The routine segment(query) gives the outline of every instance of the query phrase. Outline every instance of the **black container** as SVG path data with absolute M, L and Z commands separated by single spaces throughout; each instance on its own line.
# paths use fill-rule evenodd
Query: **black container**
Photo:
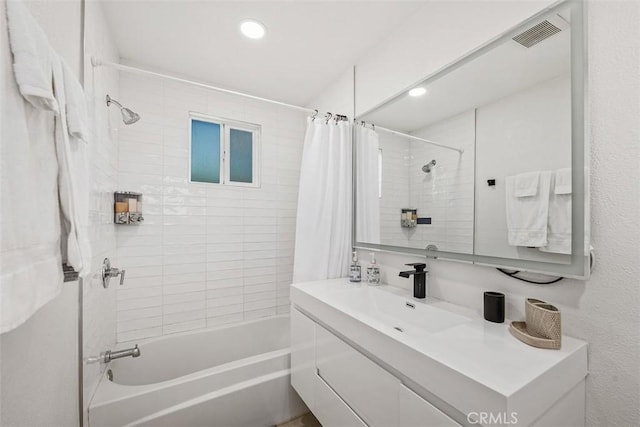
M 499 323 L 503 323 L 505 319 L 505 295 L 501 293 L 497 292 L 488 291 L 484 293 L 484 319 L 491 322 Z

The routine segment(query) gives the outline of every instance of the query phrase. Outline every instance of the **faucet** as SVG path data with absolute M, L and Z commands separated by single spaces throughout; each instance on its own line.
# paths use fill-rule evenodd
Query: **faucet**
M 399 274 L 400 277 L 408 278 L 412 275 L 414 275 L 414 287 L 413 294 L 414 298 L 419 298 L 421 299 L 426 297 L 426 270 L 425 272 L 426 264 L 424 263 L 410 263 L 405 265 L 409 266 L 414 267 L 414 270 L 408 271 L 401 271 Z
M 141 356 L 141 351 L 136 343 L 135 347 L 118 351 L 113 351 L 109 350 L 102 354 L 102 363 L 107 363 L 115 359 L 132 356 L 131 357 L 135 358 Z
M 141 355 L 141 351 L 138 346 L 138 343 L 132 348 L 115 351 L 109 350 L 101 352 L 99 356 L 92 356 L 88 357 L 83 361 L 87 364 L 99 363 L 108 363 L 113 360 L 125 357 L 131 357 L 136 358 Z

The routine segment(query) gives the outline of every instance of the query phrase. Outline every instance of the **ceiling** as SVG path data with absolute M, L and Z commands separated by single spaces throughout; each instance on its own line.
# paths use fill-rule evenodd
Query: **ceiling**
M 220 86 L 299 105 L 307 105 L 359 58 L 425 3 L 419 2 L 389 1 L 261 1 L 257 2 L 237 1 L 180 1 L 176 0 L 138 1 L 104 0 L 104 9 L 122 61 L 132 65 L 158 70 Z M 239 32 L 240 21 L 253 18 L 265 24 L 268 33 L 263 40 L 249 40 Z

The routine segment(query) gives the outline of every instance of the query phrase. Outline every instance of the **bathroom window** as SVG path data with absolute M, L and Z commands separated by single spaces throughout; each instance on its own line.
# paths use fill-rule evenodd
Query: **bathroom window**
M 259 187 L 260 126 L 252 124 L 192 114 L 190 118 L 190 182 L 221 184 L 255 187 Z

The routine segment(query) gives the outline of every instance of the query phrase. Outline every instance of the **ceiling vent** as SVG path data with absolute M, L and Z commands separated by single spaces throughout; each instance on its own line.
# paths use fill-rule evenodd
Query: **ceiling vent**
M 535 45 L 561 31 L 563 30 L 548 20 L 544 20 L 538 24 L 519 34 L 512 38 L 516 42 L 525 47 L 529 48 Z

